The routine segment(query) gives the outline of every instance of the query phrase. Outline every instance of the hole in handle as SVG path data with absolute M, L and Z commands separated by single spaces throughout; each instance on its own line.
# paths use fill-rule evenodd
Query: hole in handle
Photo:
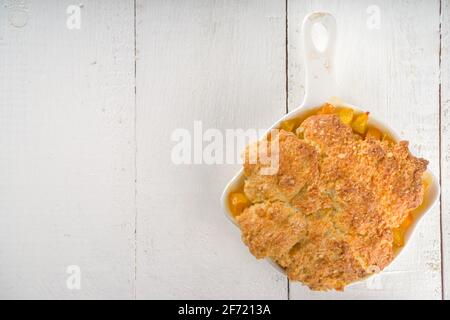
M 322 53 L 325 51 L 328 45 L 329 41 L 329 36 L 328 31 L 324 25 L 320 22 L 315 22 L 312 26 L 311 31 L 311 35 L 312 41 L 316 50 Z
M 310 59 L 325 58 L 323 57 L 331 58 L 334 54 L 336 38 L 336 20 L 331 14 L 324 12 L 313 12 L 305 17 L 302 27 L 302 36 L 305 49 L 306 58 Z

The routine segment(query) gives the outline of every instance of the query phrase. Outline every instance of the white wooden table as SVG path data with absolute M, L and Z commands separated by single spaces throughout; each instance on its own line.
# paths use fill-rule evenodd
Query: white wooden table
M 6 0 L 0 6 L 0 298 L 56 298 L 65 299 L 120 298 L 131 299 L 162 298 L 379 299 L 450 299 L 450 0 L 379 1 L 207 0 L 94 1 Z M 387 120 L 411 145 L 413 152 L 430 160 L 430 169 L 441 178 L 441 202 L 423 219 L 406 251 L 386 270 L 371 281 L 352 286 L 343 293 L 315 293 L 296 283 L 291 283 L 266 263 L 254 259 L 240 240 L 239 232 L 224 218 L 219 199 L 222 189 L 240 165 L 176 165 L 171 162 L 171 134 L 177 127 L 193 130 L 194 120 L 201 120 L 204 128 L 265 128 L 284 113 L 300 104 L 304 94 L 304 70 L 301 58 L 300 24 L 306 14 L 317 9 L 334 13 L 338 22 L 337 66 L 341 98 Z

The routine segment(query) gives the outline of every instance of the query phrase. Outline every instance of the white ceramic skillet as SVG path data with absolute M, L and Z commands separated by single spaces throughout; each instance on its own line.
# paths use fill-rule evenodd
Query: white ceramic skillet
M 310 110 L 314 109 L 328 101 L 334 102 L 336 91 L 334 55 L 336 40 L 336 20 L 331 14 L 323 12 L 315 12 L 306 16 L 303 22 L 302 29 L 302 38 L 304 50 L 304 63 L 306 68 L 305 87 L 306 91 L 304 101 L 299 107 L 285 115 L 270 127 L 267 132 L 279 126 L 281 122 L 307 114 Z M 405 242 L 403 247 L 396 251 L 395 258 L 402 252 L 410 241 L 412 235 L 415 228 L 425 213 L 429 211 L 437 201 L 440 192 L 438 181 L 430 171 L 426 171 L 430 184 L 424 198 L 424 202 L 415 213 L 413 222 L 405 234 Z M 242 168 L 226 186 L 221 199 L 224 210 L 227 217 L 233 224 L 237 226 L 229 207 L 228 199 L 230 192 L 237 190 L 244 182 L 243 172 Z M 321 51 L 317 50 L 312 39 L 312 28 L 317 23 L 321 23 L 328 33 L 328 40 L 325 49 Z M 390 128 L 382 122 L 370 116 L 369 123 L 384 131 L 389 133 L 395 140 L 399 141 L 399 136 Z M 267 259 L 276 269 L 285 274 L 285 271 L 277 264 L 271 260 Z M 340 102 L 340 106 L 345 105 L 357 111 L 362 111 L 359 108 L 349 104 Z

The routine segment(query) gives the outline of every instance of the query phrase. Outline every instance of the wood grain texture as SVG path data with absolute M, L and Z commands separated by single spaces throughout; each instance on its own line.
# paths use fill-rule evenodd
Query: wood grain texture
M 441 8 L 442 19 L 441 32 L 442 30 L 441 47 L 441 136 L 441 178 L 442 222 L 442 231 L 443 273 L 444 300 L 450 299 L 450 0 L 443 0 Z
M 99 298 L 167 298 L 288 299 L 287 280 L 265 262 L 254 259 L 240 239 L 240 232 L 224 218 L 219 198 L 225 185 L 241 165 L 176 165 L 171 162 L 172 131 L 183 127 L 192 133 L 195 119 L 202 121 L 203 129 L 266 128 L 285 113 L 286 102 L 290 111 L 301 103 L 304 93 L 304 68 L 301 55 L 300 28 L 304 15 L 315 10 L 329 11 L 336 16 L 338 25 L 337 67 L 340 97 L 369 111 L 392 126 L 401 136 L 410 141 L 413 153 L 430 160 L 430 168 L 437 176 L 441 167 L 442 227 L 438 204 L 417 228 L 409 246 L 385 272 L 370 281 L 350 287 L 343 293 L 315 293 L 296 283 L 290 284 L 290 299 L 431 299 L 450 298 L 450 0 L 361 0 L 288 0 L 288 53 L 286 57 L 286 9 L 284 0 L 148 0 L 108 1 L 82 0 L 80 31 L 66 28 L 68 0 L 5 0 L 0 7 L 0 298 L 86 299 Z M 66 285 L 68 265 L 78 265 L 81 269 L 81 290 L 69 290 Z M 367 21 L 379 7 L 380 28 L 369 28 Z M 286 94 L 286 62 L 289 89 Z M 135 80 L 135 48 L 137 56 Z M 442 230 L 442 261 L 440 226 Z
M 345 1 L 300 1 L 288 0 L 289 41 L 288 54 L 289 66 L 288 70 L 289 84 L 289 110 L 299 105 L 304 94 L 304 71 L 301 57 L 300 28 L 301 22 L 306 14 L 312 11 L 329 11 L 336 17 L 338 26 L 338 39 L 336 63 L 339 88 L 338 95 L 342 99 L 369 111 L 379 119 L 383 119 L 396 130 L 403 139 L 410 141 L 410 146 L 414 154 L 430 160 L 429 168 L 438 176 L 439 170 L 439 1 Z M 441 299 L 440 213 L 438 205 L 426 215 L 417 228 L 409 246 L 403 252 L 383 273 L 369 281 L 351 286 L 343 293 L 315 293 L 296 283 L 291 283 L 291 299 L 368 299 Z M 367 23 L 375 3 L 380 13 L 380 28 L 371 28 L 374 24 Z
M 192 133 L 195 119 L 202 121 L 204 130 L 208 128 L 223 130 L 230 128 L 266 128 L 285 111 L 285 12 L 284 3 L 277 1 L 160 1 L 137 1 L 137 38 L 138 58 L 137 62 L 138 212 L 137 298 L 203 298 L 207 299 L 268 298 L 287 299 L 287 280 L 265 262 L 254 259 L 240 240 L 240 232 L 227 221 L 221 208 L 220 197 L 225 185 L 238 170 L 239 165 L 174 165 L 171 161 L 171 150 L 175 143 L 171 141 L 171 133 L 177 128 L 186 128 Z
M 0 298 L 47 299 L 133 298 L 134 287 L 134 58 L 133 30 L 134 18 L 133 1 L 95 1 L 85 0 L 81 9 L 81 29 L 70 30 L 66 27 L 67 9 L 72 1 L 5 1 L 0 8 L 0 244 Z M 65 284 L 69 275 L 65 272 L 69 265 L 78 265 L 81 270 L 81 290 L 69 290 Z

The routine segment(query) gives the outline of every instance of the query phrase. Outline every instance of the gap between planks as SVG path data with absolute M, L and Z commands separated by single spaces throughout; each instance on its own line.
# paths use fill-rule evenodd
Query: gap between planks
M 135 214 L 134 247 L 134 275 L 133 294 L 135 301 L 137 298 L 137 220 L 138 216 L 137 201 L 137 44 L 136 46 L 137 38 L 136 5 L 136 0 L 133 1 L 134 24 L 133 28 L 134 34 L 133 33 L 134 39 L 134 148 L 135 146 L 134 155 L 134 198 Z
M 289 37 L 288 30 L 288 1 L 290 0 L 285 0 L 285 100 L 285 109 L 286 115 L 289 111 L 288 107 L 289 103 L 289 71 L 288 73 L 289 66 L 289 62 L 288 47 L 289 43 L 288 38 Z M 288 277 L 289 276 L 286 276 L 287 282 L 287 300 L 290 300 L 290 281 Z
M 443 224 L 443 218 L 442 195 L 442 118 L 441 120 L 442 114 L 442 60 L 442 24 L 443 20 L 442 7 L 442 0 L 440 0 L 439 3 L 439 63 L 438 61 L 439 69 L 438 93 L 439 95 L 438 100 L 439 106 L 438 110 L 439 114 L 439 121 L 438 125 L 439 133 L 439 146 L 438 150 L 439 158 L 439 185 L 441 189 L 439 196 L 440 227 L 440 242 L 441 264 L 441 299 L 445 301 L 445 294 L 444 261 L 444 257 Z

